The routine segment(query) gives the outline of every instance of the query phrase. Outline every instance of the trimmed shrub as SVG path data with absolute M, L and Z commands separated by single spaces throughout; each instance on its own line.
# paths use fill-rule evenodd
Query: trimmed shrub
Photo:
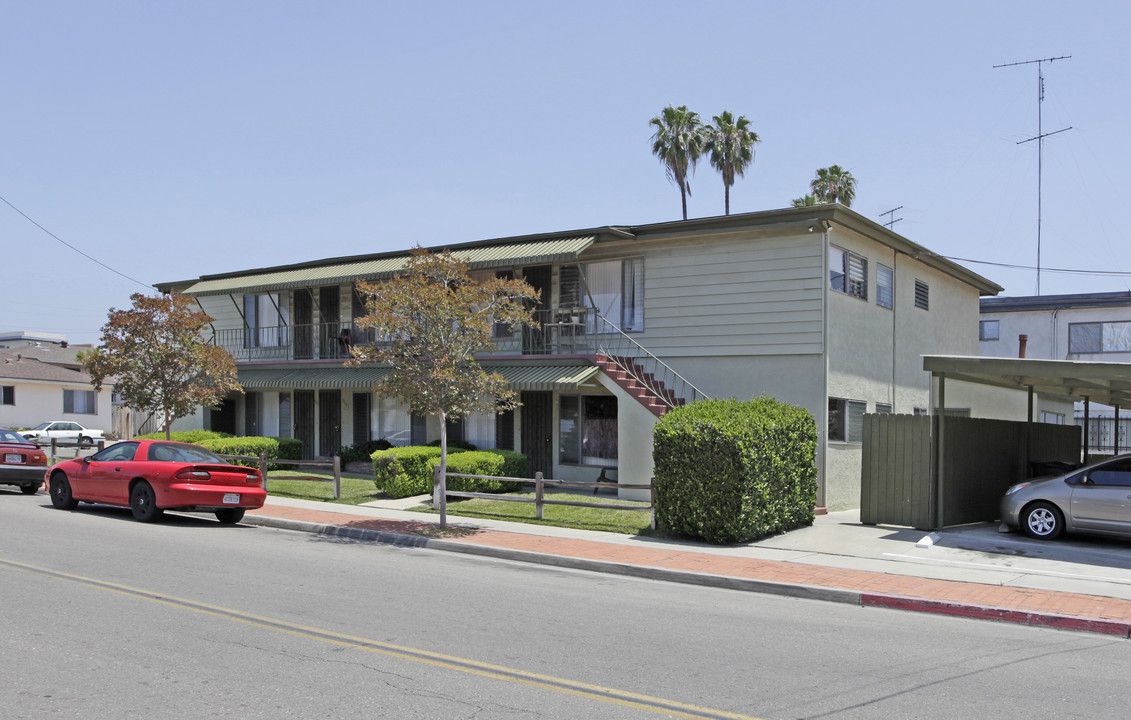
M 530 478 L 527 456 L 519 452 L 500 449 L 490 449 L 483 451 L 499 455 L 504 458 L 504 463 L 502 472 L 494 474 L 506 477 L 525 478 Z
M 255 457 L 264 452 L 269 459 L 301 460 L 302 442 L 293 438 L 286 438 L 244 436 L 207 439 L 198 444 L 220 455 L 238 455 Z M 294 465 L 269 464 L 267 470 L 278 470 L 293 469 Z M 246 461 L 234 461 L 238 464 L 255 468 L 258 462 Z
M 488 451 L 467 451 L 453 455 L 449 452 L 447 472 L 475 475 L 517 477 L 506 472 L 508 461 L 514 467 L 518 462 L 513 458 L 508 459 L 504 454 Z M 515 492 L 522 489 L 523 483 L 496 480 L 449 477 L 446 484 L 449 490 L 472 492 L 495 493 Z M 431 474 L 439 464 L 440 460 L 438 456 L 428 460 Z M 523 466 L 526 458 L 523 456 Z
M 391 498 L 400 498 L 431 493 L 433 488 L 433 475 L 432 466 L 427 463 L 432 458 L 440 458 L 440 448 L 428 446 L 404 446 L 374 452 L 371 456 L 373 463 L 376 486 Z M 464 451 L 449 448 L 449 462 L 453 455 Z
M 231 435 L 221 432 L 206 430 L 191 430 L 189 431 L 177 431 L 171 432 L 169 440 L 177 442 L 182 442 L 194 444 L 201 444 L 205 440 L 233 437 Z M 136 439 L 166 440 L 164 431 L 142 435 L 138 435 Z
M 454 449 L 458 449 L 468 451 L 474 451 L 478 449 L 476 445 L 464 441 L 448 439 L 448 448 L 449 452 Z M 426 446 L 440 448 L 440 440 L 437 439 L 426 444 Z
M 384 439 L 378 439 L 344 447 L 339 452 L 340 459 L 343 466 L 349 462 L 366 462 L 370 461 L 372 454 L 379 450 L 386 450 L 392 447 L 392 443 Z
M 661 417 L 654 429 L 655 498 L 657 523 L 673 532 L 719 544 L 745 542 L 812 523 L 817 490 L 815 455 L 817 440 L 816 422 L 806 410 L 764 397 L 748 401 L 707 400 L 676 408 Z

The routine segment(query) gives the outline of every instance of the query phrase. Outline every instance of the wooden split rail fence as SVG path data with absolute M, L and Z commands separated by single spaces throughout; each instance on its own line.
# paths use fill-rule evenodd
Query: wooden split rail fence
M 651 528 L 656 529 L 654 486 L 647 484 L 631 484 L 600 482 L 586 482 L 545 479 L 542 472 L 536 472 L 534 479 L 530 480 L 521 478 L 486 476 L 457 473 L 445 473 L 445 477 L 450 478 L 454 477 L 512 482 L 535 486 L 535 497 L 532 498 L 501 494 L 446 490 L 445 495 L 452 497 L 488 499 L 510 502 L 534 503 L 536 508 L 536 519 L 543 520 L 543 505 L 557 505 L 617 510 L 646 511 L 651 513 Z M 650 491 L 650 500 L 647 506 L 612 503 L 598 503 L 569 500 L 549 499 L 545 497 L 545 487 L 555 487 L 567 489 L 641 489 Z M 434 506 L 439 507 L 440 469 L 438 465 L 434 472 Z
M 333 482 L 334 499 L 341 499 L 341 470 L 340 457 L 335 456 L 327 460 L 294 460 L 274 458 L 268 458 L 265 453 L 260 453 L 258 457 L 231 455 L 217 455 L 223 459 L 257 462 L 263 481 L 263 490 L 267 491 L 268 481 L 268 464 L 277 464 L 303 466 L 326 467 L 331 468 L 333 475 L 333 480 L 313 477 L 301 478 L 287 478 L 295 480 L 304 480 L 316 482 Z

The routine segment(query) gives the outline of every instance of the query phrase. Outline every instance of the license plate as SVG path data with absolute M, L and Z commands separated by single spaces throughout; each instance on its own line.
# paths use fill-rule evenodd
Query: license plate
M 225 493 L 222 500 L 223 504 L 238 504 L 240 501 L 240 495 L 237 493 Z
M 24 456 L 19 454 L 5 454 L 4 458 L 4 462 L 10 464 L 24 464 Z

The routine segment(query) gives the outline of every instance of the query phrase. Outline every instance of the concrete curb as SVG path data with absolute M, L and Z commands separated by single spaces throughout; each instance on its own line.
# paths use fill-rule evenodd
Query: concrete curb
M 663 581 L 870 607 L 905 610 L 1110 635 L 1125 638 L 1131 637 L 1131 623 L 1119 621 L 1012 610 L 1001 608 L 872 593 L 828 587 L 795 584 L 610 562 L 464 543 L 456 541 L 330 524 L 254 515 L 245 517 L 242 523 L 309 533 L 355 541 L 462 553 L 505 560 Z

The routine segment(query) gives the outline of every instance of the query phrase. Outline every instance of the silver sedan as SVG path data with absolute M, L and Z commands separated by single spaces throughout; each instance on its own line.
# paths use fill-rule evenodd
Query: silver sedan
M 1131 537 L 1131 455 L 1122 455 L 1055 476 L 1037 479 L 1011 486 L 1002 498 L 1000 506 L 1002 521 L 1011 528 L 1018 528 L 1034 539 L 1055 539 L 1065 532 L 1076 532 Z

